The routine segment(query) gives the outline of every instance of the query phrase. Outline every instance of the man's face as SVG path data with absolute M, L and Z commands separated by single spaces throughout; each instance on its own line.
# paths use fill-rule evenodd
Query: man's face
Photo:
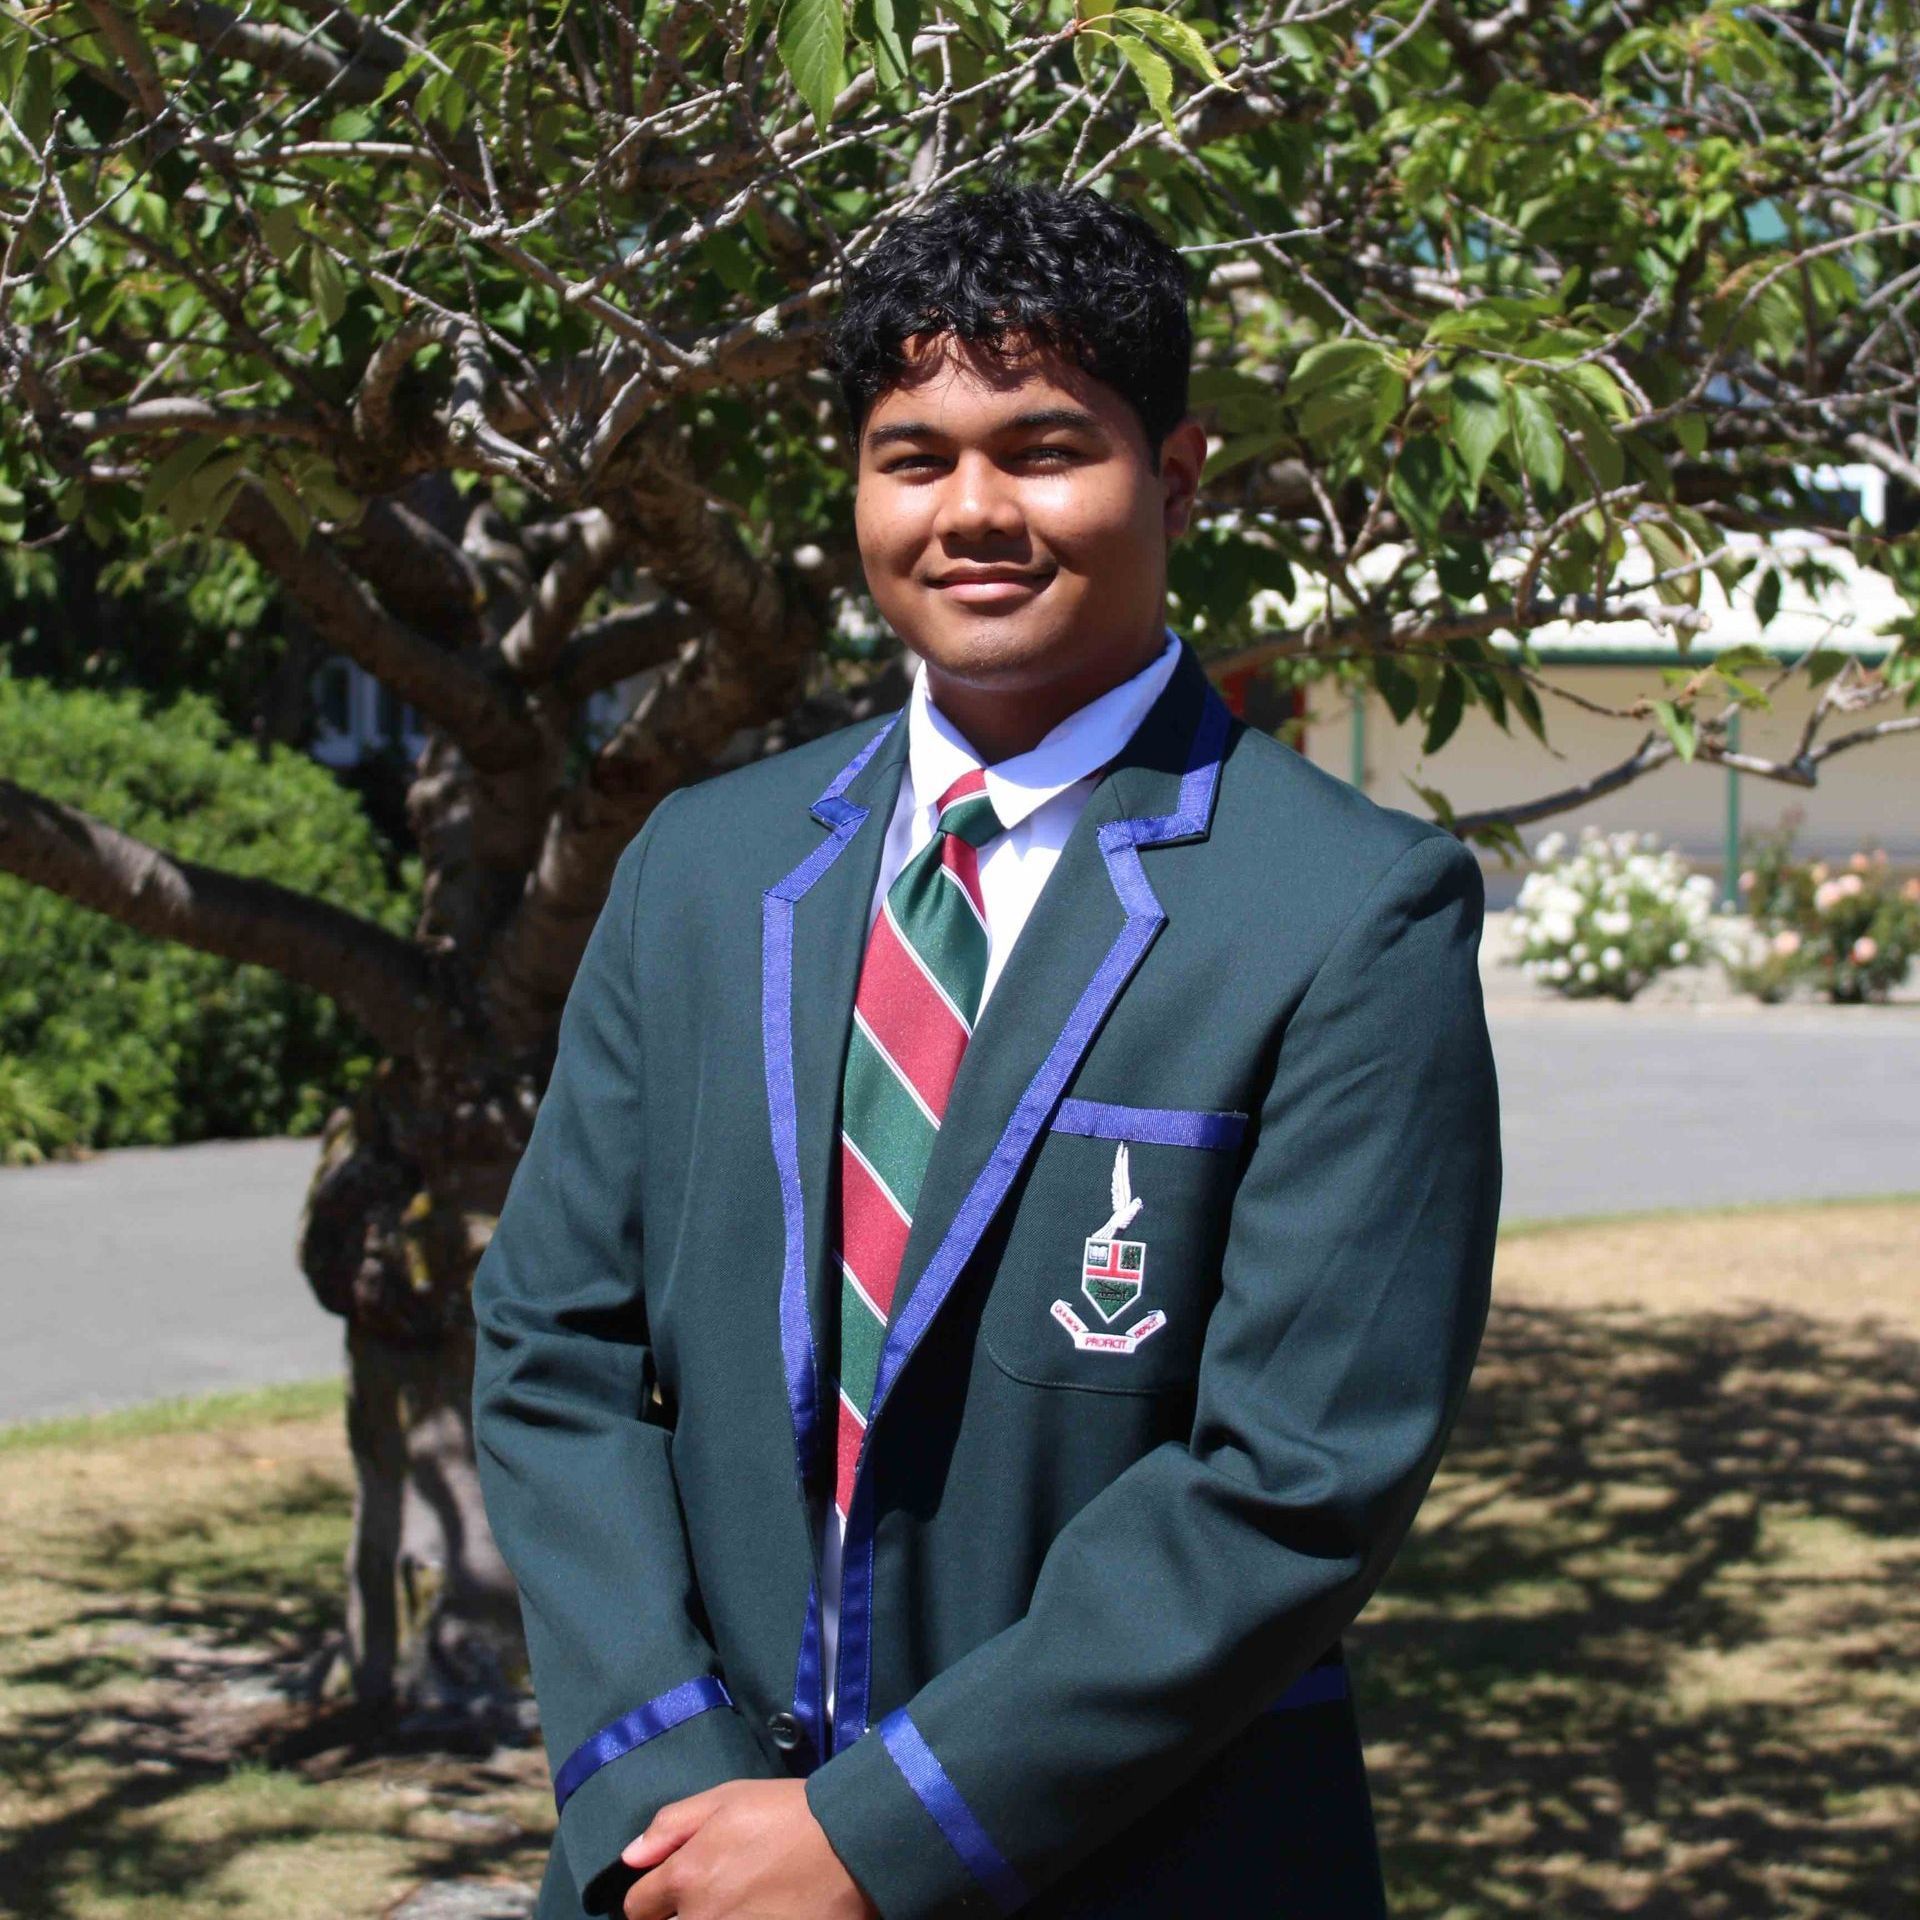
M 879 610 L 904 643 L 927 662 L 937 698 L 945 688 L 980 699 L 1044 692 L 1042 707 L 1071 706 L 1140 669 L 1162 646 L 1167 542 L 1184 528 L 1206 452 L 1204 431 L 1190 416 L 1169 434 L 1157 473 L 1138 419 L 1116 392 L 1055 352 L 1027 353 L 1004 369 L 945 334 L 908 340 L 908 376 L 873 403 L 861 439 L 855 513 L 857 541 L 869 586 Z M 964 576 L 984 572 L 1002 577 L 969 583 Z

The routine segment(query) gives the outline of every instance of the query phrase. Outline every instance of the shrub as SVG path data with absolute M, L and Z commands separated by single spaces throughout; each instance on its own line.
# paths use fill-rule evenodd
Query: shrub
M 1557 831 L 1544 836 L 1532 853 L 1539 864 L 1522 885 L 1514 918 L 1516 950 L 1511 957 L 1533 979 L 1575 998 L 1606 996 L 1629 1001 L 1657 974 L 1685 965 L 1697 965 L 1712 947 L 1708 924 L 1714 888 L 1710 877 L 1692 874 L 1676 849 L 1660 849 L 1654 834 L 1604 833 L 1590 826 L 1582 829 L 1577 848 L 1569 855 L 1566 835 Z
M 12 1062 L 16 1092 L 0 1101 L 0 1151 L 47 1152 L 69 1137 L 84 1145 L 156 1144 L 318 1129 L 328 1111 L 373 1068 L 371 1043 L 330 1001 L 273 973 L 146 937 L 43 888 L 0 874 L 0 1054 Z M 209 700 L 193 694 L 161 706 L 138 694 L 70 691 L 0 673 L 0 773 L 174 853 L 234 873 L 269 878 L 406 932 L 417 917 L 418 861 L 391 862 L 355 799 L 319 764 L 283 746 L 261 749 L 233 738 Z
M 1729 978 L 1736 987 L 1768 1002 L 1784 999 L 1796 985 L 1805 984 L 1840 1004 L 1882 1000 L 1903 981 L 1920 946 L 1920 877 L 1896 882 L 1885 849 L 1857 851 L 1837 873 L 1824 861 L 1803 862 L 1793 858 L 1792 845 L 1799 817 L 1796 813 L 1775 832 L 1754 842 L 1739 884 L 1753 928 L 1745 947 L 1724 956 Z

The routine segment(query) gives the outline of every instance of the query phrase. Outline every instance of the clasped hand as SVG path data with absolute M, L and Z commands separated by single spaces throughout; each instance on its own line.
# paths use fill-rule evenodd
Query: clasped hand
M 621 1852 L 623 1861 L 643 1874 L 623 1898 L 623 1920 L 879 1920 L 878 1911 L 842 1865 L 806 1802 L 804 1781 L 735 1780 L 664 1806 L 645 1830 Z

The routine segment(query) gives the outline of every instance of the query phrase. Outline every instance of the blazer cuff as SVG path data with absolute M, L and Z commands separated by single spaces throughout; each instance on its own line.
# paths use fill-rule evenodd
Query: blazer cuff
M 717 1681 L 692 1681 L 646 1703 L 594 1735 L 563 1762 L 556 1777 L 556 1799 L 560 1802 L 558 1838 L 586 1913 L 616 1913 L 625 1891 L 638 1876 L 618 1857 L 664 1805 L 735 1778 L 772 1778 L 774 1773 L 755 1736 Z
M 807 1778 L 808 1805 L 843 1864 L 887 1920 L 962 1920 L 1013 1913 L 1026 1902 L 1028 1891 L 905 1711 L 897 1710 Z

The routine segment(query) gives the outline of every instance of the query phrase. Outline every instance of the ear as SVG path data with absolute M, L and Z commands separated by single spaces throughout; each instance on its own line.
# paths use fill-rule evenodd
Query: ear
M 1190 521 L 1208 451 L 1205 430 L 1190 412 L 1171 428 L 1162 446 L 1160 476 L 1163 488 L 1163 528 L 1169 540 L 1185 532 Z

